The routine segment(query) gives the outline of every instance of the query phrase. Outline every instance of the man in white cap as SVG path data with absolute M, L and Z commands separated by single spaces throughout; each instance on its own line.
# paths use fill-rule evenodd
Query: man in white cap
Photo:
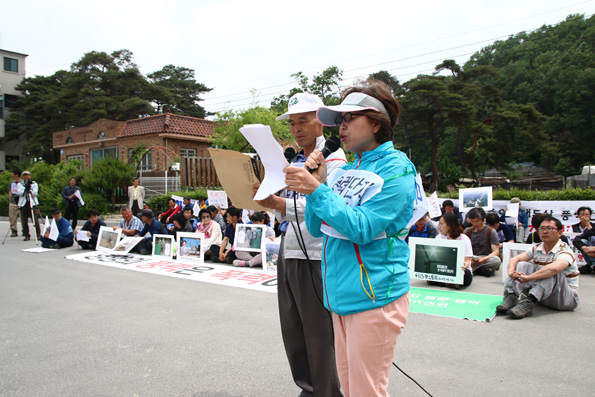
M 308 232 L 304 220 L 306 200 L 304 195 L 291 191 L 283 190 L 279 196 L 273 195 L 257 203 L 273 209 L 280 223 L 288 220 L 289 224 L 282 241 L 277 270 L 278 280 L 278 297 L 281 327 L 284 344 L 294 381 L 302 390 L 300 396 L 341 396 L 335 361 L 332 322 L 330 314 L 325 308 L 322 301 L 322 287 L 321 264 L 322 238 L 313 238 Z M 289 119 L 290 130 L 301 150 L 291 161 L 292 165 L 303 163 L 315 149 L 322 150 L 325 143 L 323 128 L 316 116 L 317 109 L 325 105 L 318 96 L 306 93 L 297 93 L 290 98 L 287 112 L 277 118 L 277 120 Z M 347 164 L 344 150 L 340 149 L 327 157 L 326 161 L 329 171 Z M 300 247 L 304 247 L 305 252 Z

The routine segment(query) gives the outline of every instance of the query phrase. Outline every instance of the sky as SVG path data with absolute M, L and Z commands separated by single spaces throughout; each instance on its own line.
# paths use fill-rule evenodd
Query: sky
M 346 87 L 380 70 L 387 70 L 402 83 L 420 74 L 430 74 L 443 59 L 453 59 L 462 64 L 475 52 L 497 40 L 505 39 L 510 35 L 561 22 L 570 14 L 592 15 L 595 11 L 595 0 L 569 0 L 565 2 L 551 0 L 449 1 L 434 0 L 403 2 L 395 1 L 313 0 L 287 1 L 258 0 L 248 1 L 221 0 L 213 1 L 193 0 L 145 1 L 107 0 L 96 2 L 61 0 L 52 1 L 6 1 L 0 8 L 0 48 L 29 55 L 26 61 L 27 77 L 50 75 L 61 69 L 67 70 L 88 51 L 103 51 L 109 53 L 121 49 L 131 50 L 142 73 L 147 75 L 169 64 L 194 69 L 196 80 L 214 90 L 202 96 L 201 105 L 209 112 L 245 109 L 255 105 L 268 106 L 271 100 L 297 86 L 291 74 L 301 71 L 310 78 L 333 65 L 344 71 L 341 87 Z

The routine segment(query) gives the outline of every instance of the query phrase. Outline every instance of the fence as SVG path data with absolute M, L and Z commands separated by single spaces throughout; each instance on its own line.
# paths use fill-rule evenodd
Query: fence
M 221 185 L 216 173 L 215 167 L 211 158 L 197 157 L 187 157 L 182 159 L 180 166 L 180 179 L 181 185 L 191 188 L 203 187 L 204 188 L 220 188 Z
M 150 177 L 142 176 L 140 180 L 141 185 L 144 187 L 146 196 L 148 198 L 153 196 L 166 194 L 167 191 L 177 191 L 181 190 L 180 179 L 176 172 L 173 172 L 173 176 L 168 175 L 167 179 L 165 176 L 160 177 L 154 176 Z

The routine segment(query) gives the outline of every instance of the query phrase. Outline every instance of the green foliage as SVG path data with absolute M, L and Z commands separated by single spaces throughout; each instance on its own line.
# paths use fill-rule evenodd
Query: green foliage
M 25 157 L 43 159 L 49 163 L 54 162 L 55 158 L 51 151 L 52 132 L 88 125 L 100 118 L 115 120 L 128 120 L 151 114 L 166 107 L 179 114 L 204 117 L 204 109 L 195 102 L 200 100 L 199 95 L 211 89 L 194 81 L 194 70 L 168 65 L 161 70 L 149 75 L 149 79 L 142 75 L 137 65 L 133 63 L 133 53 L 127 50 L 120 50 L 109 53 L 93 51 L 85 54 L 80 60 L 72 64 L 70 71 L 60 70 L 49 76 L 36 76 L 24 79 L 16 88 L 21 93 L 7 121 L 7 139 L 14 139 L 24 133 L 26 138 L 24 149 Z
M 9 203 L 8 194 L 3 194 L 1 195 L 0 196 L 0 216 L 8 216 L 9 208 Z
M 112 212 L 115 204 L 115 197 L 114 192 L 116 188 L 122 184 L 127 183 L 134 177 L 136 171 L 133 165 L 123 163 L 119 158 L 106 157 L 94 163 L 92 169 L 88 172 L 83 181 L 83 186 L 88 190 L 99 193 L 103 191 L 106 197 L 111 198 Z
M 279 116 L 274 110 L 261 107 L 256 107 L 245 110 L 239 111 L 228 111 L 224 113 L 218 113 L 215 122 L 216 123 L 213 134 L 214 140 L 214 145 L 220 148 L 244 152 L 255 152 L 244 137 L 239 130 L 243 125 L 252 124 L 262 124 L 270 126 L 274 137 L 279 141 L 290 143 L 293 142 L 293 137 L 289 131 L 289 124 L 285 121 L 276 121 L 275 118 Z
M 207 189 L 195 189 L 197 190 L 186 191 L 168 192 L 167 194 L 159 196 L 154 196 L 150 198 L 147 202 L 150 209 L 160 208 L 162 210 L 167 209 L 168 205 L 169 198 L 173 195 L 184 197 L 189 196 L 191 199 L 198 200 L 201 198 L 207 198 Z
M 87 210 L 92 209 L 96 210 L 100 215 L 107 214 L 108 212 L 108 202 L 103 194 L 92 192 L 94 193 L 89 193 L 84 196 L 85 205 L 79 208 L 79 218 L 85 218 Z
M 462 172 L 459 166 L 454 163 L 450 161 L 448 157 L 444 157 L 441 162 L 439 167 L 442 177 L 438 186 L 438 191 L 447 191 L 447 185 L 454 185 L 459 182 L 462 176 Z
M 554 190 L 544 191 L 532 190 L 532 191 L 513 188 L 507 190 L 497 187 L 493 189 L 493 200 L 503 200 L 508 201 L 514 197 L 519 197 L 523 201 L 578 201 L 595 200 L 595 189 L 590 189 L 573 188 Z M 443 198 L 458 199 L 460 193 L 456 192 L 451 193 L 439 193 L 439 197 Z

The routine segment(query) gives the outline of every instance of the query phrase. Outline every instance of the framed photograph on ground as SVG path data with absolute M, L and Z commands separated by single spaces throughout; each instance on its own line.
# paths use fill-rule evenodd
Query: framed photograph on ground
M 409 267 L 410 277 L 416 279 L 457 284 L 463 284 L 464 271 L 462 269 L 464 262 L 464 253 L 465 249 L 463 241 L 411 237 L 409 240 L 410 254 Z
M 129 251 L 137 245 L 142 239 L 142 237 L 136 237 L 126 236 L 121 239 L 116 245 L 113 249 L 112 252 L 114 254 L 124 254 L 129 253 Z
M 178 248 L 177 257 L 177 261 L 188 263 L 204 263 L 203 250 L 204 233 L 177 232 L 177 244 Z
M 113 228 L 105 226 L 101 226 L 100 229 L 97 241 L 96 250 L 98 251 L 109 252 L 113 250 L 119 242 L 122 230 L 118 229 L 114 231 Z
M 152 256 L 155 257 L 165 259 L 172 259 L 174 250 L 174 235 L 169 235 L 155 234 L 153 237 L 152 252 Z
M 580 250 L 577 249 L 574 245 L 574 239 L 582 233 L 575 233 L 571 231 L 567 232 L 562 233 L 568 238 L 570 245 L 570 246 L 573 250 L 577 263 L 578 266 L 586 265 L 586 262 L 584 258 L 584 253 Z M 569 230 L 572 230 L 571 226 Z
M 275 241 L 271 241 L 267 239 L 266 244 L 266 261 L 263 265 L 263 270 L 268 274 L 277 274 L 277 262 L 279 254 L 281 238 L 280 237 L 275 239 Z
M 502 282 L 504 282 L 508 275 L 507 269 L 510 259 L 520 254 L 525 252 L 526 250 L 532 246 L 532 244 L 508 243 L 503 243 L 502 254 Z
M 486 211 L 493 210 L 492 190 L 492 186 L 486 187 L 472 188 L 462 189 L 459 190 L 459 203 L 461 212 L 467 212 L 473 208 L 482 208 Z
M 237 224 L 235 233 L 234 244 L 235 250 L 242 251 L 256 252 L 263 253 L 266 249 L 266 244 L 264 234 L 266 225 L 256 224 Z

